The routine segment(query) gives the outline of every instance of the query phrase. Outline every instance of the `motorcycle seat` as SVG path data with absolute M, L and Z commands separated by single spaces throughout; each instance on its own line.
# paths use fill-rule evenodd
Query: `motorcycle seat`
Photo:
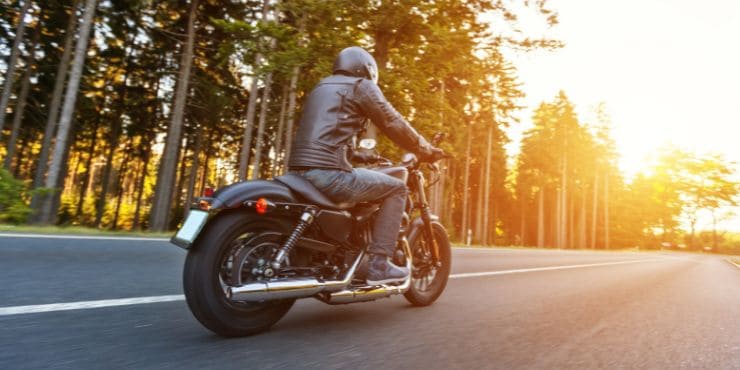
M 302 197 L 309 202 L 323 208 L 337 210 L 347 210 L 352 208 L 357 204 L 353 202 L 346 202 L 338 203 L 334 202 L 322 193 L 306 179 L 299 175 L 289 173 L 281 176 L 275 177 L 275 180 L 283 184 Z

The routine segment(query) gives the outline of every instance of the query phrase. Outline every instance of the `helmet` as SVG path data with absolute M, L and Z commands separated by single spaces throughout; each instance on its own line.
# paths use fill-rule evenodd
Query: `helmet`
M 377 84 L 378 78 L 378 68 L 375 60 L 372 55 L 362 48 L 360 47 L 349 47 L 342 50 L 337 57 L 333 66 L 333 73 L 337 73 L 340 72 L 351 76 L 367 78 Z

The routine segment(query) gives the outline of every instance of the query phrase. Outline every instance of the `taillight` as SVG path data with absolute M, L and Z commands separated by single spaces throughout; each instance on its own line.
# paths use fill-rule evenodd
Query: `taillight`
M 203 191 L 203 197 L 209 197 L 207 198 L 213 197 L 214 193 L 214 189 L 211 187 L 205 187 Z
M 268 209 L 268 201 L 264 198 L 259 198 L 256 203 L 255 206 L 255 211 L 259 214 L 261 215 L 266 213 Z

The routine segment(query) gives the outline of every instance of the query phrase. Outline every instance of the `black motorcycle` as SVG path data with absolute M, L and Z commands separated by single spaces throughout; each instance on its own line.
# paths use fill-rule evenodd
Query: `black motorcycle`
M 432 214 L 425 193 L 425 179 L 422 169 L 428 168 L 433 176 L 440 174 L 437 165 L 421 163 L 414 154 L 406 153 L 397 167 L 379 157 L 374 158 L 375 170 L 403 180 L 410 190 L 394 260 L 395 264 L 408 267 L 411 272 L 409 278 L 399 284 L 372 286 L 366 284 L 364 276 L 367 266 L 366 249 L 370 242 L 371 228 L 380 206 L 376 203 L 335 203 L 322 194 L 309 182 L 299 175 L 289 174 L 270 180 L 259 180 L 236 183 L 207 196 L 196 199 L 182 227 L 171 240 L 188 251 L 183 274 L 185 295 L 190 310 L 205 327 L 222 336 L 245 336 L 265 331 L 283 317 L 298 298 L 313 297 L 332 305 L 369 301 L 401 294 L 416 307 L 430 305 L 439 297 L 447 284 L 451 263 L 451 252 L 448 234 L 436 216 Z

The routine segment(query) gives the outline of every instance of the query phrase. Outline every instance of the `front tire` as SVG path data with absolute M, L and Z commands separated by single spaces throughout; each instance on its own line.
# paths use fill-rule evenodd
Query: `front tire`
M 256 334 L 267 330 L 285 315 L 296 300 L 289 299 L 251 303 L 230 301 L 226 296 L 224 288 L 231 278 L 227 275 L 229 270 L 224 268 L 230 258 L 235 252 L 235 243 L 266 231 L 284 233 L 289 232 L 291 226 L 289 221 L 263 217 L 241 211 L 233 211 L 219 215 L 210 222 L 188 252 L 183 273 L 183 284 L 187 303 L 191 311 L 198 321 L 216 334 L 227 337 L 236 337 Z M 241 248 L 255 248 L 255 246 L 241 245 Z
M 446 286 L 451 268 L 451 244 L 447 232 L 441 224 L 434 222 L 432 226 L 433 235 L 438 245 L 440 257 L 441 266 L 435 267 L 431 265 L 431 247 L 425 239 L 424 232 L 420 230 L 410 236 L 409 245 L 413 256 L 412 260 L 413 264 L 411 273 L 412 277 L 410 288 L 404 295 L 407 300 L 413 305 L 418 306 L 428 306 L 435 302 L 443 292 Z

